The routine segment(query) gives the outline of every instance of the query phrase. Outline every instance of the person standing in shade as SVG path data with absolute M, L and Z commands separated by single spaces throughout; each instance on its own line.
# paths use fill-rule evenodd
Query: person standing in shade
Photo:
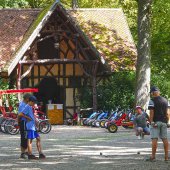
M 135 108 L 136 113 L 133 121 L 134 127 L 136 134 L 137 137 L 138 135 L 138 139 L 143 139 L 144 137 L 144 135 L 150 135 L 150 131 L 148 127 L 147 126 L 147 120 L 149 120 L 149 117 L 146 112 L 144 112 L 142 108 L 140 107 L 142 106 L 136 106 L 136 110 Z
M 27 138 L 28 154 L 28 159 L 39 159 L 34 155 L 32 153 L 32 143 L 33 139 L 37 138 L 36 139 L 36 143 L 37 149 L 39 153 L 39 158 L 41 159 L 46 158 L 44 154 L 42 152 L 41 142 L 40 137 L 37 131 L 36 130 L 36 125 L 33 109 L 32 107 L 37 103 L 37 100 L 35 96 L 31 96 L 29 99 L 28 103 L 22 111 L 19 116 L 23 116 L 24 115 L 30 118 L 31 119 L 27 119 L 26 125 L 27 133 Z
M 27 156 L 27 144 L 26 129 L 26 124 L 27 118 L 30 119 L 27 117 L 23 116 L 19 118 L 18 116 L 18 122 L 20 129 L 20 135 L 21 145 L 20 143 L 21 149 L 21 153 L 20 158 L 21 158 L 25 159 Z M 18 115 L 20 114 L 23 109 L 24 109 L 28 102 L 30 97 L 31 97 L 31 94 L 27 93 L 26 92 L 23 96 L 23 100 L 19 103 L 18 111 Z
M 155 161 L 157 148 L 158 138 L 162 139 L 163 145 L 164 145 L 165 161 L 168 161 L 168 147 L 167 130 L 167 124 L 169 120 L 168 109 L 168 101 L 164 97 L 160 96 L 160 91 L 157 87 L 153 86 L 150 91 L 152 98 L 149 103 L 150 117 L 151 126 L 150 128 L 152 143 L 152 153 L 149 159 L 146 160 L 149 161 Z

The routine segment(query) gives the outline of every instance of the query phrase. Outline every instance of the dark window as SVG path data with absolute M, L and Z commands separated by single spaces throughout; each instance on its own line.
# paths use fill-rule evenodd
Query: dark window
M 68 86 L 71 87 L 81 87 L 81 78 L 79 77 L 70 77 L 68 80 Z
M 29 87 L 29 79 L 26 77 L 22 79 L 21 86 L 22 88 L 26 88 Z
M 38 50 L 38 55 L 39 59 L 48 59 L 59 58 L 59 49 L 55 47 L 56 42 L 55 42 L 54 38 L 50 37 L 52 38 L 49 38 L 45 39 L 37 44 Z

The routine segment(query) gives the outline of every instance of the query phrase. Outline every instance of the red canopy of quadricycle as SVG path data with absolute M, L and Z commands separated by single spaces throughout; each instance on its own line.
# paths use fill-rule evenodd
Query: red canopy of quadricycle
M 35 92 L 38 92 L 38 89 L 36 88 L 26 88 L 24 89 L 12 89 L 4 90 L 0 90 L 0 94 L 8 94 L 21 93 Z

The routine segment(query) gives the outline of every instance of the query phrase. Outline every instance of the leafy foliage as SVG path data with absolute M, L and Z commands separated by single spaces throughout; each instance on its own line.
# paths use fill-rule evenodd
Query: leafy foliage
M 134 72 L 117 72 L 119 73 L 114 73 L 109 79 L 109 81 L 104 82 L 106 83 L 100 82 L 97 86 L 97 92 L 98 96 L 97 97 L 98 105 L 98 109 L 111 111 L 110 110 L 114 109 L 119 106 L 122 108 L 133 108 L 134 106 L 134 100 L 135 74 Z M 79 96 L 79 98 L 81 102 L 81 107 L 84 108 L 92 107 L 92 91 L 90 87 L 83 87 L 80 92 L 81 96 Z
M 13 109 L 14 113 L 17 113 L 18 108 L 17 107 L 18 99 L 16 95 L 14 94 L 9 94 L 11 95 L 7 94 L 9 95 L 4 95 L 0 96 L 1 98 L 2 96 L 3 101 L 5 104 L 6 105 L 7 100 L 9 103 L 8 104 L 13 107 L 14 111 Z M 10 84 L 7 80 L 3 79 L 0 77 L 0 90 L 5 90 L 10 88 Z M 14 86 L 13 88 L 15 88 Z
M 170 0 L 157 0 L 153 2 L 152 25 L 152 61 L 151 59 L 152 66 L 151 85 L 155 85 L 159 86 L 163 94 L 170 98 L 170 44 L 170 36 L 169 32 L 170 28 L 170 22 L 169 18 L 170 14 Z M 96 0 L 90 1 L 92 0 L 78 0 L 78 4 L 80 8 L 99 8 L 97 7 L 106 8 L 115 8 L 122 7 L 127 17 L 130 28 L 135 42 L 137 42 L 137 0 L 101 0 L 103 1 Z M 48 3 L 54 2 L 54 0 L 0 0 L 0 8 L 37 8 L 44 7 L 48 5 Z M 72 0 L 60 0 L 66 7 L 71 7 Z M 93 39 L 97 38 L 101 36 L 96 34 L 96 37 L 92 37 Z M 115 59 L 113 54 L 111 58 Z M 107 53 L 107 50 L 104 52 Z M 106 46 L 107 48 L 107 43 Z
M 152 24 L 153 22 L 152 31 L 152 84 L 158 85 L 161 89 L 165 96 L 166 95 L 169 99 L 170 97 L 170 36 L 169 32 L 170 28 L 170 22 L 169 18 L 170 14 L 170 1 L 168 0 L 163 0 L 159 1 L 155 1 L 153 5 L 153 14 Z
M 55 1 L 53 0 L 0 0 L 0 8 L 43 8 L 47 6 L 49 4 Z
M 80 0 L 78 1 L 79 3 L 79 7 L 82 8 L 94 8 L 99 7 L 97 8 L 103 7 L 101 8 L 106 8 L 110 6 L 111 7 L 117 7 L 119 3 L 119 0 L 101 0 L 103 1 L 99 0 L 101 1 L 97 0 L 92 0 L 94 1 L 90 0 Z
M 103 56 L 109 65 L 111 65 L 111 69 L 112 71 L 129 70 L 134 70 L 134 67 L 136 59 L 136 52 L 135 48 L 131 46 L 132 45 L 119 37 L 118 36 L 115 30 L 108 28 L 105 26 L 96 22 L 92 21 L 84 21 L 82 17 L 79 16 L 81 15 L 77 15 L 78 19 L 79 20 L 77 20 L 81 28 L 86 34 L 90 39 L 92 43 L 97 49 L 99 52 L 101 56 Z M 79 12 L 74 12 L 77 13 Z
M 28 2 L 25 0 L 0 0 L 0 8 L 24 8 L 28 7 Z
M 53 0 L 47 0 L 49 1 L 45 0 L 26 0 L 31 8 L 43 8 L 47 6 L 53 2 L 55 1 Z

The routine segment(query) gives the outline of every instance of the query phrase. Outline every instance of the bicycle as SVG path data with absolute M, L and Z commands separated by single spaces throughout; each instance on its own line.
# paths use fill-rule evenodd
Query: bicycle
M 36 125 L 37 131 L 39 131 L 41 133 L 46 134 L 50 132 L 52 128 L 52 126 L 50 122 L 49 123 L 49 119 L 46 118 L 45 113 L 41 111 L 41 106 L 36 106 L 32 109 L 34 109 L 34 113 Z

